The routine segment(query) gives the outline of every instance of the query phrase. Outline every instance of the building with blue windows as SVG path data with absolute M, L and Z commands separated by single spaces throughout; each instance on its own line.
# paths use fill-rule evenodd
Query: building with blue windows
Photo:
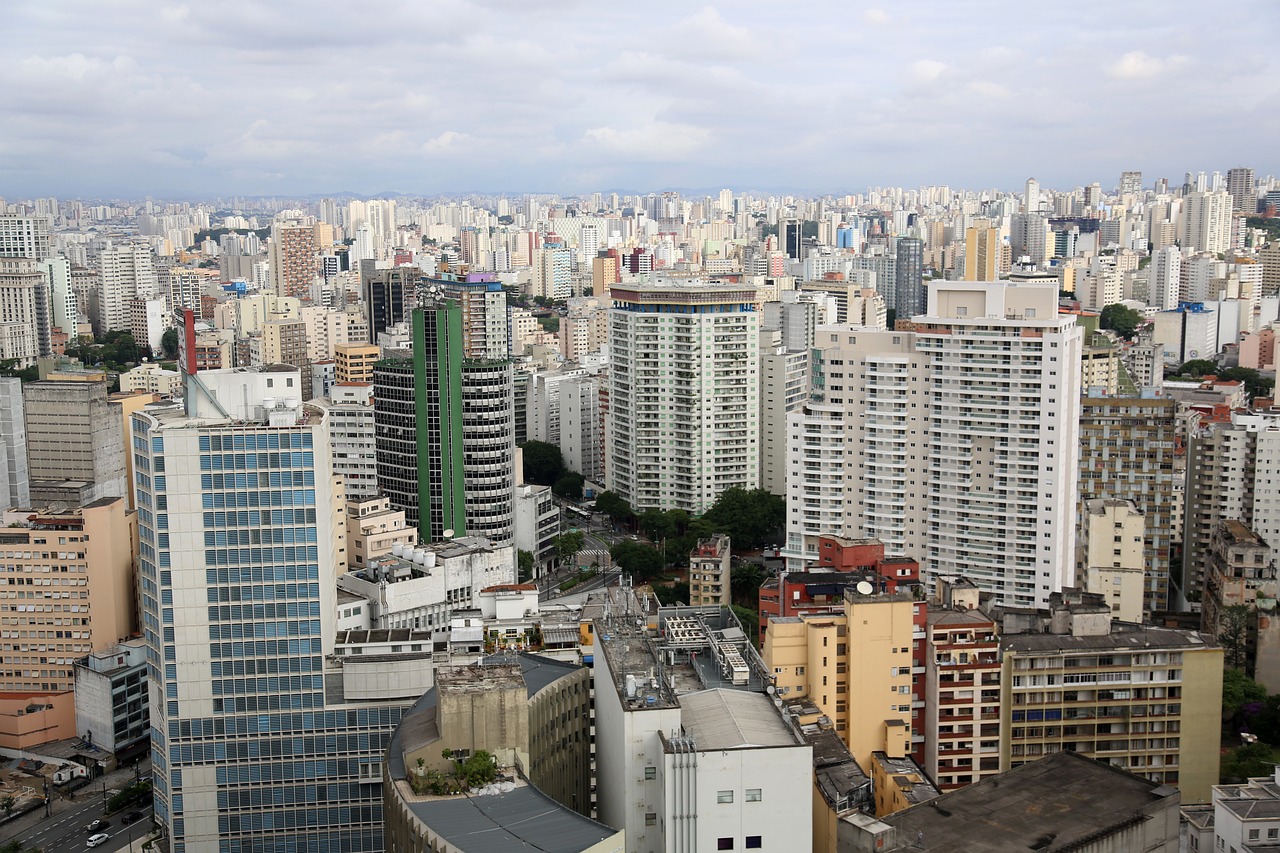
M 324 413 L 285 395 L 249 397 L 250 389 L 264 383 L 269 369 L 245 372 L 237 394 L 234 370 L 189 377 L 188 398 L 201 397 L 200 417 L 190 417 L 180 406 L 155 404 L 133 415 L 143 625 L 150 689 L 156 818 L 168 828 L 174 853 L 293 853 L 297 851 L 378 851 L 382 849 L 382 755 L 404 709 L 418 697 L 346 702 L 345 695 L 379 695 L 362 684 L 357 690 L 334 656 L 337 570 L 344 510 L 341 481 L 333 475 Z M 429 656 L 404 660 L 404 666 L 429 666 Z M 290 372 L 276 370 L 272 382 L 284 386 Z

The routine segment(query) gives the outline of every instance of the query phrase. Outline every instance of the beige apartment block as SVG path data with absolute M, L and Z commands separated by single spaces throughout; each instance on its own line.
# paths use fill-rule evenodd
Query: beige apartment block
M 380 358 L 381 348 L 374 344 L 340 344 L 334 347 L 334 357 L 336 364 L 336 382 L 341 383 L 352 383 L 371 384 L 373 380 L 373 364 Z
M 137 630 L 134 567 L 138 544 L 136 513 L 127 510 L 124 497 L 106 497 L 76 509 L 25 509 L 6 512 L 0 535 L 0 693 L 36 694 L 72 690 L 75 679 L 73 666 L 75 659 L 111 646 Z

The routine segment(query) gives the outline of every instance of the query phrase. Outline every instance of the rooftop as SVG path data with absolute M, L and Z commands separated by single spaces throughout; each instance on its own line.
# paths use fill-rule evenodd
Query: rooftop
M 718 688 L 688 695 L 681 698 L 681 724 L 686 734 L 694 738 L 698 748 L 703 751 L 763 747 L 793 746 L 797 744 L 796 738 L 785 724 L 770 698 L 764 694 Z
M 986 853 L 1025 853 L 1029 850 L 1063 850 L 1090 837 L 1102 837 L 1125 826 L 1144 820 L 1151 809 L 1169 798 L 1176 807 L 1176 790 L 1066 750 L 938 797 L 925 804 L 880 819 L 898 830 L 900 849 L 911 843 L 910 849 L 928 851 L 980 850 Z
M 1000 640 L 1001 649 L 1021 652 L 1093 650 L 1139 650 L 1151 648 L 1210 648 L 1215 647 L 1210 638 L 1195 631 L 1142 625 L 1112 621 L 1110 634 L 1075 636 L 1068 634 L 1034 633 L 1003 635 Z

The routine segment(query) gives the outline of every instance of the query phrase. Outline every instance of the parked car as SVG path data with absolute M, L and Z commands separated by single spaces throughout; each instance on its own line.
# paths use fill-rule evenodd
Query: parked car
M 142 818 L 144 813 L 141 811 L 131 811 L 124 814 L 121 819 L 123 825 L 128 825 Z
M 92 833 L 97 833 L 105 829 L 111 825 L 109 820 L 99 818 L 93 821 L 85 827 L 85 831 Z
M 106 833 L 98 833 L 91 836 L 87 841 L 86 846 L 89 848 L 93 848 L 107 841 L 110 836 Z

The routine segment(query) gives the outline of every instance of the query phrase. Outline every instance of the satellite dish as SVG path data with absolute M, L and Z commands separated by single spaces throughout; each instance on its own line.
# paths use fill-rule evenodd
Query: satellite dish
M 454 537 L 455 533 L 454 529 L 450 528 L 443 531 L 443 537 L 446 539 L 450 539 Z
M 871 583 L 865 580 L 857 583 L 856 588 L 857 592 L 863 595 L 871 595 L 874 589 Z

